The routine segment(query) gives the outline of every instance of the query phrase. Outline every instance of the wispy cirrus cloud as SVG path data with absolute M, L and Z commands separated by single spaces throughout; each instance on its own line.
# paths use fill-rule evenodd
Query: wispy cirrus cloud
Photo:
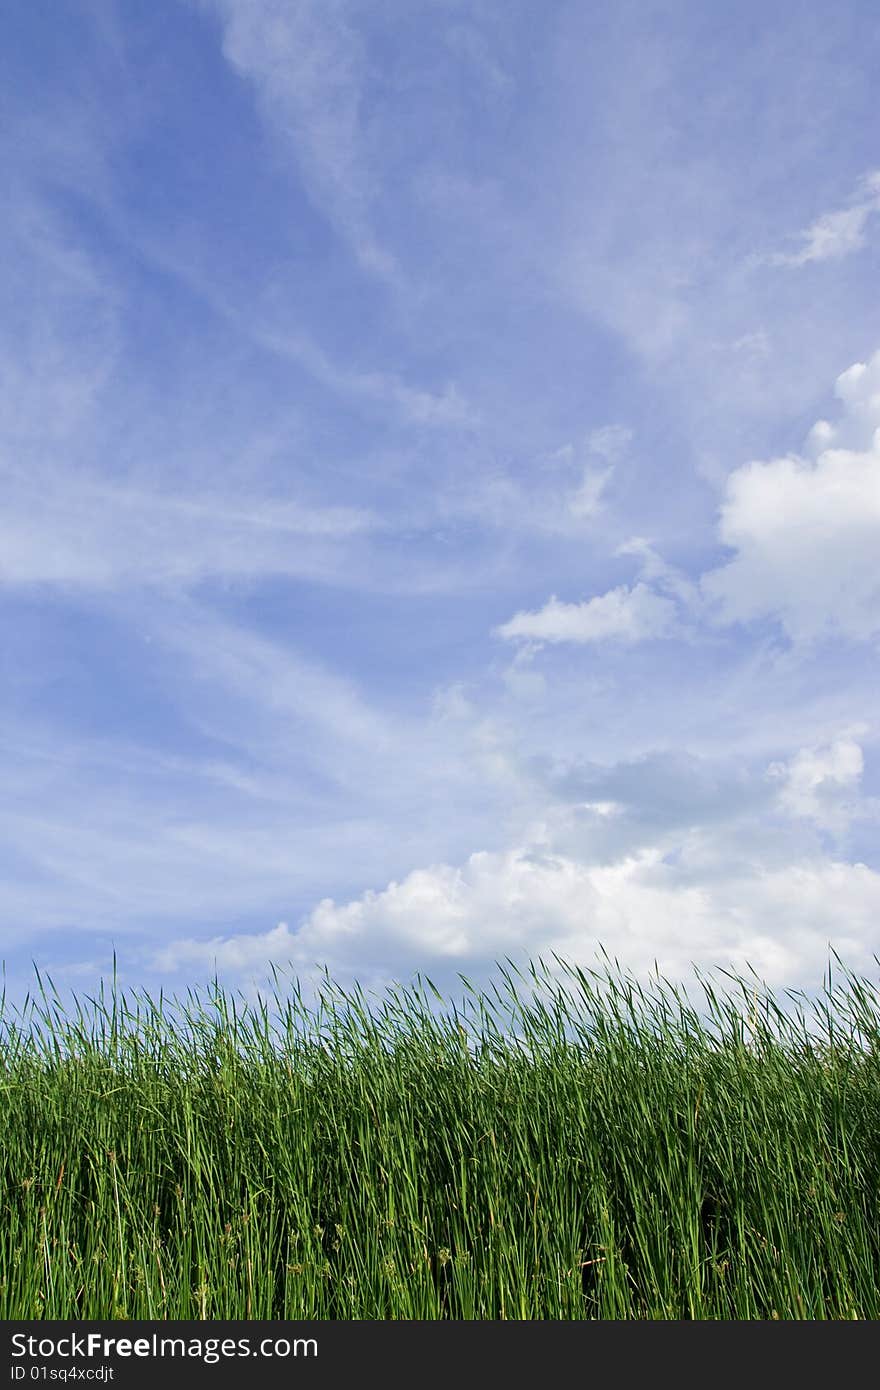
M 0 776 L 0 933 L 24 971 L 33 955 L 98 961 L 117 935 L 137 977 L 186 982 L 218 958 L 233 972 L 258 974 L 268 956 L 379 974 L 480 967 L 497 954 L 552 949 L 590 958 L 600 939 L 630 964 L 747 957 L 789 983 L 815 969 L 830 938 L 858 964 L 876 933 L 878 426 L 874 270 L 877 184 L 871 139 L 880 35 L 856 0 L 826 16 L 812 3 L 761 18 L 738 6 L 722 27 L 694 0 L 670 7 L 501 4 L 248 0 L 91 7 L 60 1 L 10 9 L 0 153 L 9 200 L 0 256 Z
M 768 258 L 770 264 L 798 268 L 808 264 L 841 259 L 863 249 L 867 242 L 868 223 L 880 210 L 880 169 L 864 174 L 847 206 L 823 214 L 797 237 L 803 244 L 797 251 L 776 253 Z
M 223 52 L 234 69 L 254 87 L 274 137 L 295 154 L 303 177 L 317 204 L 349 243 L 364 269 L 392 281 L 398 272 L 393 255 L 381 244 L 372 227 L 373 163 L 364 116 L 366 59 L 360 37 L 341 0 L 298 0 L 294 5 L 278 0 L 197 0 L 221 19 Z
M 533 533 L 572 537 L 588 531 L 607 510 L 616 467 L 633 436 L 625 427 L 616 425 L 590 432 L 581 443 L 569 442 L 528 463 L 529 467 L 516 470 L 493 462 L 440 488 L 432 504 L 438 518 L 474 522 L 510 535 Z
M 279 576 L 333 579 L 341 570 L 338 546 L 378 526 L 377 519 L 362 509 L 342 506 L 312 506 L 289 499 L 248 494 L 187 494 L 114 483 L 96 476 L 78 478 L 69 470 L 39 469 L 25 475 L 1 470 L 6 502 L 0 525 L 0 586 L 56 585 L 68 590 L 115 590 L 128 585 L 190 588 L 208 578 L 258 579 Z

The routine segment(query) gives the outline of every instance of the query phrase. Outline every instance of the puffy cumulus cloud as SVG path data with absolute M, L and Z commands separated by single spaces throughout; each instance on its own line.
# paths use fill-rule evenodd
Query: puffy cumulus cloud
M 815 459 L 795 454 L 765 462 L 753 461 L 730 474 L 720 516 L 719 539 L 737 553 L 731 562 L 703 576 L 700 587 L 722 623 L 745 622 L 762 618 L 777 618 L 793 640 L 809 640 L 832 634 L 865 641 L 880 633 L 880 403 L 880 351 L 867 363 L 858 363 L 838 378 L 835 392 L 844 405 L 844 418 L 836 428 L 823 420 L 810 434 L 807 447 Z
M 819 420 L 808 435 L 803 452 L 746 464 L 730 473 L 719 515 L 718 538 L 735 556 L 695 582 L 661 558 L 646 539 L 637 536 L 617 547 L 616 555 L 635 557 L 640 575 L 631 586 L 623 585 L 581 603 L 563 602 L 554 594 L 541 610 L 519 612 L 495 630 L 504 639 L 528 643 L 593 643 L 611 639 L 626 644 L 683 634 L 682 618 L 725 625 L 767 619 L 779 621 L 793 641 L 808 641 L 834 635 L 869 641 L 880 632 L 880 374 L 880 350 L 867 363 L 856 363 L 838 377 L 834 391 L 843 408 L 838 422 Z
M 214 970 L 259 984 L 272 963 L 307 980 L 326 966 L 342 983 L 355 979 L 370 985 L 424 971 L 450 985 L 459 971 L 484 979 L 498 960 L 558 956 L 591 965 L 602 949 L 642 976 L 658 965 L 671 978 L 686 978 L 693 967 L 752 967 L 772 984 L 790 986 L 818 984 L 832 946 L 852 969 L 870 971 L 880 902 L 880 869 L 824 847 L 819 831 L 877 811 L 860 793 L 862 753 L 858 738 L 868 730 L 860 724 L 773 762 L 702 758 L 667 750 L 609 765 L 535 758 L 522 771 L 533 787 L 529 818 L 510 834 L 504 846 L 422 866 L 346 900 L 323 899 L 294 927 L 282 922 L 268 931 L 172 941 L 152 957 L 160 971 Z
M 781 809 L 791 816 L 809 818 L 827 829 L 843 829 L 858 811 L 857 793 L 864 766 L 862 748 L 851 736 L 841 736 L 826 746 L 801 749 L 789 761 L 773 762 L 768 769 L 768 777 L 779 784 L 778 802 Z
M 852 969 L 870 968 L 880 905 L 880 874 L 865 866 L 813 855 L 787 865 L 733 867 L 719 858 L 712 873 L 705 873 L 704 856 L 684 848 L 673 860 L 654 848 L 602 866 L 529 847 L 472 855 L 461 867 L 444 864 L 414 871 L 402 880 L 343 904 L 324 899 L 296 932 L 283 923 L 265 934 L 173 942 L 156 956 L 155 965 L 169 971 L 187 965 L 263 977 L 271 961 L 304 975 L 326 965 L 337 978 L 404 977 L 420 969 L 440 976 L 487 969 L 502 958 L 557 954 L 570 961 L 593 963 L 601 948 L 641 975 L 656 965 L 671 978 L 687 978 L 692 967 L 753 967 L 769 984 L 818 984 L 832 944 Z
M 415 968 L 418 962 L 464 962 L 473 958 L 488 959 L 537 944 L 548 931 L 562 933 L 573 914 L 584 910 L 583 894 L 589 886 L 581 866 L 560 857 L 538 855 L 525 848 L 502 853 L 476 852 L 460 867 L 442 864 L 416 870 L 380 891 L 371 890 L 344 905 L 324 898 L 295 933 L 283 923 L 265 934 L 236 936 L 205 941 L 181 940 L 168 946 L 156 957 L 159 967 L 170 970 L 189 963 L 215 964 L 221 969 L 265 968 L 267 961 L 290 962 L 306 969 L 325 963 L 347 972 L 384 962 L 395 962 L 400 969 Z
M 323 946 L 349 960 L 353 944 L 384 936 L 393 956 L 415 959 L 424 952 L 433 960 L 466 961 L 529 948 L 538 934 L 565 930 L 565 924 L 586 908 L 585 894 L 590 896 L 582 867 L 572 861 L 521 847 L 501 853 L 479 852 L 471 855 L 463 866 L 439 865 L 417 870 L 379 892 L 367 892 L 361 898 L 339 907 L 329 898 L 318 905 L 303 928 L 304 941 L 314 948 Z
M 808 438 L 807 445 L 814 455 L 828 448 L 864 449 L 876 442 L 876 432 L 880 423 L 880 350 L 867 363 L 857 362 L 840 374 L 835 383 L 834 394 L 843 403 L 843 413 L 836 423 L 819 420 Z
M 532 642 L 573 643 L 583 644 L 613 639 L 628 644 L 672 635 L 676 625 L 676 605 L 672 600 L 659 596 L 640 581 L 631 588 L 623 585 L 582 603 L 565 603 L 553 595 L 542 609 L 532 612 L 520 612 L 496 629 L 497 635 L 509 640 L 524 640 Z
M 840 259 L 863 248 L 867 240 L 866 230 L 869 219 L 880 210 L 880 171 L 872 171 L 863 177 L 849 206 L 823 214 L 797 237 L 802 243 L 799 250 L 789 253 L 779 253 L 770 258 L 772 264 L 799 267 L 809 263 Z
M 153 963 L 158 970 L 175 971 L 192 964 L 238 973 L 256 969 L 265 970 L 272 964 L 279 964 L 291 959 L 294 953 L 292 946 L 293 938 L 287 924 L 282 922 L 268 932 L 224 937 L 219 936 L 204 940 L 193 938 L 178 938 L 153 954 Z

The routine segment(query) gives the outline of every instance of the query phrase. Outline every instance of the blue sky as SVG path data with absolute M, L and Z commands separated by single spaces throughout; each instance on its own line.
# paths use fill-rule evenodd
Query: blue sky
M 53 0 L 15 0 L 4 9 L 0 311 L 0 947 L 14 989 L 37 963 L 62 984 L 87 989 L 117 956 L 124 982 L 178 988 L 214 972 L 245 987 L 277 965 L 377 984 L 422 970 L 442 980 L 485 973 L 495 959 L 553 952 L 590 964 L 600 945 L 635 971 L 750 964 L 774 984 L 817 984 L 833 945 L 853 968 L 871 970 L 880 939 L 880 660 L 880 147 L 876 110 L 880 21 L 874 4 L 561 3 L 514 0 Z

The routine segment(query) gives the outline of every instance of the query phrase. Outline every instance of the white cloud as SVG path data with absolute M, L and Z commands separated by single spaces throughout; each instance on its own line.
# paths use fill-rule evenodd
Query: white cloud
M 721 622 L 729 623 L 767 617 L 778 617 L 792 638 L 807 640 L 834 633 L 865 641 L 880 632 L 880 393 L 880 351 L 866 364 L 858 363 L 838 378 L 836 392 L 845 405 L 845 418 L 837 429 L 823 422 L 811 432 L 807 448 L 818 455 L 814 461 L 796 454 L 743 466 L 729 476 L 719 524 L 720 540 L 738 553 L 731 562 L 703 576 L 701 586 L 706 597 L 717 604 Z M 848 447 L 838 446 L 838 439 L 848 441 Z
M 508 639 L 558 643 L 565 642 L 582 644 L 612 639 L 629 644 L 648 639 L 672 635 L 676 621 L 676 605 L 670 600 L 656 595 L 642 582 L 630 588 L 624 585 L 579 604 L 561 602 L 554 594 L 541 610 L 533 612 L 520 612 L 495 630 L 502 637 Z
M 464 721 L 473 718 L 476 711 L 473 705 L 466 695 L 464 685 L 460 682 L 453 682 L 452 684 L 442 687 L 435 692 L 432 704 L 432 710 L 435 718 L 443 722 L 450 721 Z
M 698 614 L 704 605 L 699 589 L 684 573 L 664 560 L 645 538 L 634 537 L 617 547 L 615 555 L 635 556 L 640 562 L 640 577 L 652 583 L 654 587 L 674 597 L 685 610 Z
M 295 932 L 283 923 L 265 933 L 172 942 L 154 957 L 156 966 L 170 972 L 189 965 L 264 976 L 271 961 L 305 974 L 325 965 L 338 976 L 481 968 L 507 957 L 556 953 L 569 960 L 592 963 L 600 946 L 638 973 L 650 972 L 655 962 L 671 977 L 688 976 L 691 966 L 752 966 L 772 984 L 817 983 L 826 965 L 830 941 L 853 969 L 869 965 L 880 903 L 880 875 L 865 866 L 815 856 L 781 867 L 754 866 L 750 872 L 721 874 L 696 882 L 685 855 L 673 865 L 654 849 L 601 866 L 523 846 L 503 853 L 475 853 L 460 867 L 442 864 L 415 871 L 379 892 L 371 891 L 342 905 L 325 898 Z
M 295 150 L 303 176 L 315 202 L 347 238 L 363 268 L 392 280 L 397 272 L 393 258 L 378 241 L 371 227 L 372 178 L 371 161 L 362 119 L 364 56 L 359 37 L 347 21 L 344 5 L 337 0 L 295 0 L 201 0 L 204 5 L 218 13 L 223 23 L 223 52 L 233 69 L 254 84 L 261 108 L 275 133 Z
M 602 497 L 612 473 L 611 469 L 598 471 L 585 469 L 580 484 L 566 501 L 566 509 L 572 518 L 579 521 L 594 517 L 600 509 Z
M 8 206 L 2 229 L 3 264 L 9 269 L 0 286 L 4 310 L 0 324 L 0 427 L 5 447 L 19 457 L 35 443 L 66 449 L 98 405 L 119 362 L 122 295 L 117 267 L 101 262 L 71 240 L 59 215 L 41 194 L 15 186 L 9 170 Z M 87 183 L 88 173 L 71 148 L 70 161 Z M 39 168 L 39 155 L 32 156 Z
M 266 349 L 296 362 L 318 382 L 341 395 L 374 402 L 385 410 L 391 408 L 405 420 L 416 426 L 460 428 L 475 427 L 479 422 L 479 415 L 462 394 L 454 382 L 450 382 L 437 392 L 411 385 L 393 371 L 353 369 L 335 362 L 314 342 L 299 332 L 290 333 L 286 328 L 278 330 L 248 315 L 229 310 L 220 304 L 216 296 L 209 292 L 212 303 L 228 316 L 232 322 Z
M 5 503 L 0 523 L 0 586 L 51 583 L 105 590 L 122 584 L 191 585 L 209 576 L 251 577 L 281 575 L 331 578 L 338 564 L 338 547 L 376 526 L 376 520 L 364 510 L 344 506 L 316 507 L 290 499 L 221 494 L 205 495 L 152 491 L 43 467 L 28 472 L 3 470 Z
M 514 700 L 528 702 L 541 702 L 547 694 L 547 679 L 539 672 L 531 668 L 531 664 L 540 644 L 524 642 L 516 649 L 511 663 L 503 673 L 503 682 Z
M 285 922 L 264 933 L 212 938 L 200 941 L 190 938 L 178 939 L 157 952 L 154 957 L 155 965 L 161 970 L 176 971 L 185 965 L 194 964 L 230 971 L 267 970 L 270 964 L 284 964 L 296 954 L 293 935 Z
M 611 464 L 619 462 L 626 452 L 633 439 L 633 432 L 629 427 L 619 424 L 611 424 L 593 429 L 587 437 L 586 446 L 588 453 L 597 455 Z
M 850 206 L 823 214 L 809 227 L 798 235 L 803 244 L 797 252 L 775 254 L 770 259 L 773 264 L 799 267 L 812 262 L 840 259 L 862 249 L 867 242 L 866 229 L 869 219 L 880 210 L 880 171 L 873 171 L 863 177 Z
M 440 490 L 436 506 L 437 514 L 454 522 L 471 519 L 510 535 L 530 532 L 561 536 L 577 536 L 594 523 L 605 507 L 605 493 L 632 433 L 621 426 L 609 426 L 588 435 L 581 445 L 569 442 L 531 462 L 528 472 L 519 476 L 507 466 L 487 467 L 483 459 L 478 466 L 448 483 Z
M 781 809 L 791 816 L 809 818 L 827 829 L 844 829 L 858 808 L 856 796 L 864 767 L 862 749 L 852 736 L 842 736 L 823 747 L 801 749 L 791 760 L 771 763 L 767 776 L 779 783 L 778 802 Z
M 832 446 L 858 449 L 868 446 L 872 439 L 876 445 L 876 433 L 880 420 L 880 350 L 867 363 L 857 362 L 840 374 L 836 380 L 834 393 L 844 406 L 842 417 L 833 425 L 826 421 L 818 421 L 810 436 L 820 449 Z
M 625 456 L 633 437 L 633 430 L 619 424 L 612 424 L 591 431 L 584 444 L 587 461 L 583 467 L 580 483 L 571 494 L 564 499 L 562 510 L 576 520 L 581 520 L 594 517 L 601 509 L 604 493 L 618 464 Z M 596 467 L 593 461 L 597 458 L 603 460 L 603 466 Z
M 305 728 L 310 753 L 324 746 L 337 751 L 333 760 L 336 775 L 354 778 L 364 769 L 357 764 L 355 750 L 359 747 L 367 758 L 386 756 L 413 732 L 409 723 L 389 716 L 363 699 L 354 681 L 297 651 L 296 647 L 227 621 L 204 606 L 184 601 L 165 605 L 161 620 L 152 619 L 150 624 L 158 639 L 203 691 L 210 687 L 214 695 L 204 703 L 218 730 L 240 747 L 268 747 L 286 732 L 287 738 Z M 249 710 L 247 724 L 233 741 L 236 723 L 242 716 L 242 705 Z M 193 719 L 200 713 L 200 703 L 190 691 Z M 225 710 L 221 698 L 225 695 L 230 700 Z

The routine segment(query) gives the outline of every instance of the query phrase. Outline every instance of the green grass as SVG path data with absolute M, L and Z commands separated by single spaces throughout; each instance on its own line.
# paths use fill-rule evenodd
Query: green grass
M 660 980 L 641 988 L 620 972 L 586 973 L 556 962 L 520 973 L 506 966 L 483 994 L 463 981 L 458 1001 L 442 1002 L 428 981 L 372 999 L 326 985 L 314 1005 L 276 983 L 274 999 L 249 1005 L 214 986 L 176 1002 L 114 991 L 66 1006 L 49 985 L 19 1009 L 0 1010 L 0 1318 L 347 1319 L 840 1319 L 880 1317 L 880 999 L 873 983 L 846 975 L 814 1000 L 775 997 L 749 981 L 705 984 L 695 1000 Z

